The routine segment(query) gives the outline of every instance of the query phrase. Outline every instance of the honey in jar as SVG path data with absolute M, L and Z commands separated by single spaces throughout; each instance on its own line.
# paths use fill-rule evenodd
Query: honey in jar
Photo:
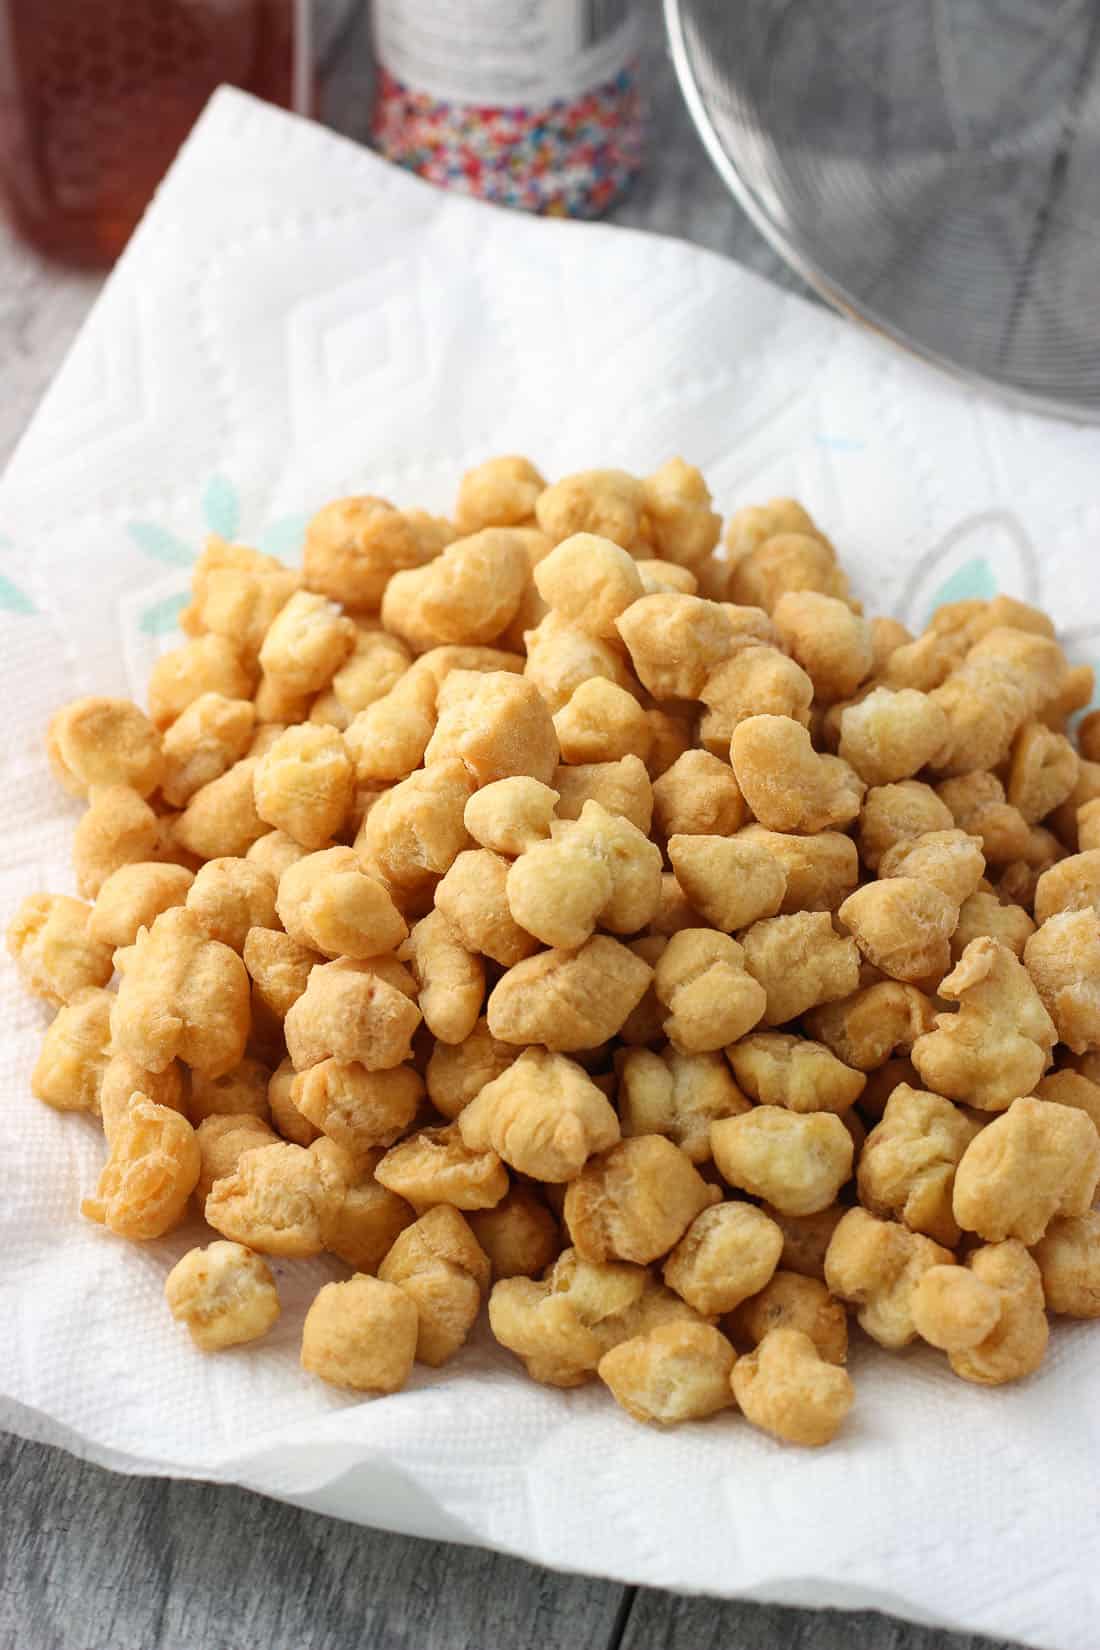
M 117 257 L 164 173 L 212 91 L 229 82 L 289 108 L 302 81 L 300 56 L 304 48 L 304 0 L 0 0 L 0 186 L 15 227 L 40 250 L 70 262 L 105 266 Z

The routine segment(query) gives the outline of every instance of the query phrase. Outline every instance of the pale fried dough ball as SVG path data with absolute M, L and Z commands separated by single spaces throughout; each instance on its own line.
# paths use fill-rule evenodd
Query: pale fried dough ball
M 100 1109 L 100 1093 L 110 1055 L 110 1015 L 114 999 L 111 993 L 96 987 L 88 987 L 76 992 L 68 1003 L 61 1006 L 45 1035 L 31 1078 L 31 1088 L 36 1097 L 58 1110 L 97 1113 Z
M 455 1119 L 483 1088 L 509 1067 L 518 1056 L 516 1047 L 498 1040 L 490 1033 L 486 1019 L 481 1018 L 466 1039 L 461 1044 L 449 1045 L 437 1042 L 428 1061 L 425 1077 L 429 1097 L 437 1110 L 449 1120 Z
M 376 869 L 398 903 L 429 892 L 471 840 L 463 822 L 464 809 L 477 786 L 463 763 L 455 757 L 414 773 L 381 795 L 366 816 L 354 846 L 366 870 Z
M 978 1280 L 999 1295 L 1000 1308 L 996 1323 L 985 1338 L 970 1346 L 948 1349 L 952 1369 L 958 1376 L 982 1385 L 998 1385 L 1032 1374 L 1044 1358 L 1049 1337 L 1041 1269 L 1020 1243 L 1011 1240 L 977 1249 L 967 1258 L 967 1267 Z
M 220 635 L 206 634 L 187 642 L 180 647 L 160 656 L 151 670 L 147 694 L 152 722 L 163 732 L 199 697 L 214 692 L 229 700 L 250 700 L 255 685 L 253 671 L 243 660 L 233 643 Z
M 454 516 L 461 531 L 469 533 L 488 526 L 517 526 L 532 519 L 539 494 L 546 488 L 546 482 L 536 467 L 525 457 L 509 455 L 489 459 L 467 471 L 460 480 Z
M 709 1324 L 671 1322 L 655 1326 L 644 1334 L 621 1342 L 602 1356 L 596 1370 L 619 1404 L 637 1420 L 663 1426 L 705 1418 L 731 1405 L 730 1377 L 736 1357 L 726 1338 Z
M 766 1004 L 762 1019 L 766 1026 L 782 1025 L 819 1005 L 847 996 L 858 986 L 859 958 L 855 942 L 836 933 L 826 912 L 805 912 L 758 921 L 743 936 L 744 966 L 766 993 Z
M 985 865 L 979 839 L 958 830 L 929 832 L 905 842 L 896 844 L 884 852 L 879 863 L 879 878 L 911 877 L 937 888 L 958 907 L 977 890 L 982 881 Z
M 94 899 L 111 874 L 122 866 L 150 860 L 154 857 L 159 839 L 158 819 L 152 808 L 129 786 L 113 784 L 94 788 L 90 795 L 90 805 L 77 825 L 73 840 L 73 863 L 78 890 L 84 897 Z
M 777 1267 L 783 1244 L 781 1231 L 770 1218 L 752 1204 L 730 1201 L 702 1211 L 668 1255 L 661 1272 L 665 1282 L 705 1317 L 711 1318 L 733 1311 L 739 1304 L 765 1287 Z
M 1026 723 L 1016 735 L 1010 759 L 1006 789 L 1007 803 L 1017 808 L 1028 824 L 1034 824 L 1045 817 L 1067 799 L 1073 791 L 1078 779 L 1079 759 L 1071 741 L 1036 721 Z
M 556 543 L 578 533 L 596 534 L 627 550 L 632 549 L 639 537 L 646 497 L 642 483 L 624 471 L 613 469 L 594 469 L 575 473 L 559 480 L 539 493 L 535 503 L 535 512 L 539 527 Z
M 869 871 L 877 872 L 883 854 L 896 844 L 914 839 L 930 831 L 947 830 L 957 823 L 964 829 L 970 828 L 964 819 L 956 820 L 949 807 L 930 786 L 915 780 L 904 780 L 897 783 L 874 787 L 868 791 L 859 816 L 859 842 L 860 854 Z
M 465 1143 L 455 1122 L 444 1128 L 422 1128 L 390 1149 L 376 1166 L 375 1179 L 419 1210 L 439 1204 L 450 1204 L 459 1209 L 470 1210 L 495 1207 L 506 1194 L 509 1184 L 508 1174 L 498 1154 L 490 1149 L 471 1150 Z
M 165 800 L 173 807 L 183 807 L 199 788 L 219 777 L 249 752 L 255 724 L 255 710 L 250 700 L 228 698 L 217 692 L 205 692 L 191 702 L 165 732 L 163 739 L 163 772 L 161 790 Z
M 88 922 L 88 932 L 91 938 L 115 947 L 132 945 L 141 927 L 149 927 L 162 911 L 184 903 L 194 880 L 193 873 L 182 866 L 152 862 L 137 862 L 123 865 L 109 875 L 101 886 Z
M 1091 909 L 1059 913 L 1048 918 L 1024 946 L 1023 961 L 1057 1029 L 1058 1038 L 1077 1054 L 1100 1045 L 1100 914 Z
M 508 861 L 486 848 L 461 852 L 437 886 L 435 895 L 436 911 L 450 923 L 461 944 L 471 953 L 482 954 L 508 968 L 538 950 L 538 941 L 514 919 L 507 897 Z
M 645 1268 L 621 1262 L 591 1263 L 570 1247 L 562 1252 L 541 1281 L 518 1276 L 496 1282 L 489 1298 L 489 1324 L 496 1339 L 522 1359 L 532 1380 L 563 1388 L 576 1387 L 593 1378 L 599 1361 L 611 1348 L 664 1322 L 700 1322 L 695 1310 L 654 1279 Z
M 672 936 L 657 962 L 654 974 L 656 996 L 669 1012 L 662 1028 L 673 1046 L 682 1054 L 712 1052 L 736 1041 L 758 1022 L 767 1008 L 767 990 L 747 970 L 746 951 L 733 939 L 708 928 L 685 928 Z
M 649 833 L 653 812 L 655 789 L 644 764 L 638 756 L 628 753 L 619 760 L 558 766 L 552 779 L 557 794 L 556 817 L 560 822 L 579 819 L 586 803 L 595 800 L 609 813 L 623 817 L 645 834 Z
M 830 1207 L 838 1191 L 852 1173 L 853 1139 L 841 1119 L 830 1113 L 795 1114 L 779 1107 L 759 1106 L 744 1114 L 715 1122 L 711 1128 L 711 1145 L 717 1169 L 730 1185 L 761 1198 L 785 1214 L 809 1215 Z
M 552 780 L 559 756 L 559 744 L 554 722 L 538 689 L 527 679 L 507 672 L 470 672 L 457 670 L 449 674 L 437 695 L 438 721 L 424 753 L 425 766 L 453 758 L 460 758 L 478 786 L 521 774 L 547 784 Z
M 913 1319 L 913 1297 L 922 1274 L 932 1267 L 950 1264 L 954 1257 L 947 1248 L 892 1221 L 878 1219 L 860 1207 L 848 1210 L 835 1228 L 825 1258 L 825 1280 L 831 1293 L 857 1307 L 857 1320 L 869 1336 L 883 1346 L 894 1350 L 911 1343 L 917 1332 Z
M 288 1057 L 283 1059 L 271 1074 L 267 1090 L 267 1102 L 273 1124 L 282 1138 L 300 1146 L 308 1147 L 323 1135 L 321 1129 L 301 1112 L 296 1103 L 296 1073 L 292 1061 Z
M 639 957 L 608 935 L 595 935 L 574 952 L 551 949 L 524 960 L 507 971 L 490 994 L 487 1011 L 489 1029 L 500 1042 L 524 1045 L 537 1042 L 549 1049 L 567 1053 L 598 1046 L 614 1036 L 643 997 L 653 970 Z
M 218 1240 L 204 1248 L 191 1249 L 173 1268 L 165 1280 L 165 1297 L 173 1317 L 185 1324 L 195 1345 L 207 1353 L 253 1341 L 263 1336 L 279 1317 L 280 1307 L 273 1274 L 265 1261 L 240 1244 Z
M 203 860 L 225 857 L 243 858 L 250 847 L 271 829 L 256 811 L 254 796 L 254 778 L 259 758 L 249 757 L 238 762 L 218 778 L 207 783 L 194 793 L 173 825 L 173 837 L 178 845 Z
M 861 1202 L 872 1214 L 897 1217 L 908 1229 L 926 1234 L 947 1247 L 955 1246 L 961 1234 L 951 1206 L 958 1163 L 981 1126 L 945 1099 L 902 1083 L 894 1089 L 880 1122 L 872 1129 L 860 1151 L 857 1182 Z
M 627 1048 L 616 1060 L 619 1082 L 618 1105 L 623 1135 L 627 1137 L 660 1133 L 674 1142 L 695 1164 L 710 1159 L 710 1124 L 720 1118 L 738 1115 L 748 1110 L 750 1105 L 733 1080 L 720 1053 L 682 1054 L 669 1044 L 659 1051 L 643 1048 Z
M 745 506 L 732 513 L 727 520 L 724 540 L 734 562 L 770 539 L 783 534 L 795 533 L 820 538 L 826 549 L 831 548 L 803 506 L 793 498 L 776 498 L 763 505 Z
M 82 1201 L 81 1212 L 91 1221 L 104 1225 L 115 1234 L 137 1241 L 148 1241 L 163 1235 L 179 1223 L 198 1178 L 201 1164 L 200 1151 L 192 1125 L 174 1109 L 158 1105 L 141 1094 L 134 1096 L 110 1139 L 110 1155 L 102 1170 L 95 1193 Z
M 644 760 L 649 757 L 653 735 L 649 717 L 632 693 L 605 679 L 594 677 L 578 686 L 568 701 L 554 716 L 553 723 L 563 765 L 617 762 L 629 754 Z
M 480 847 L 514 858 L 536 842 L 548 840 L 558 798 L 558 791 L 527 775 L 517 775 L 494 781 L 481 787 L 469 800 L 464 811 L 464 822 L 467 830 Z
M 493 1149 L 514 1170 L 541 1182 L 564 1182 L 575 1178 L 591 1155 L 613 1146 L 620 1138 L 619 1120 L 608 1101 L 580 1066 L 563 1055 L 529 1047 L 501 1074 L 485 1086 L 460 1115 L 457 1123 L 464 1143 L 473 1150 Z
M 677 835 L 705 835 L 730 836 L 746 822 L 745 804 L 730 766 L 704 750 L 689 750 L 678 758 L 653 785 L 653 821 L 660 835 L 667 838 Z
M 1044 1077 L 1035 1087 L 1035 1095 L 1042 1100 L 1048 1100 L 1083 1111 L 1089 1116 L 1100 1133 L 1100 1083 L 1091 1075 L 1086 1075 L 1084 1070 L 1069 1068 L 1053 1072 Z M 1079 1058 L 1089 1073 L 1100 1076 L 1094 1064 L 1096 1055 L 1087 1055 Z
M 535 626 L 524 633 L 526 660 L 523 667 L 523 675 L 536 686 L 553 714 L 567 703 L 578 686 L 592 677 L 604 678 L 627 690 L 635 685 L 620 650 L 609 643 L 589 635 L 551 610 Z
M 1043 872 L 1037 882 L 1034 898 L 1035 924 L 1042 925 L 1049 917 L 1062 912 L 1092 909 L 1100 913 L 1100 850 L 1090 850 L 1067 857 Z
M 1003 904 L 996 894 L 979 888 L 964 901 L 960 909 L 959 921 L 951 940 L 952 961 L 956 964 L 972 940 L 984 937 L 997 941 L 1019 958 L 1027 941 L 1037 926 L 1023 909 L 1011 904 Z
M 305 724 L 287 729 L 258 760 L 253 779 L 256 812 L 269 825 L 282 830 L 311 851 L 320 848 L 340 831 L 350 806 L 354 782 L 352 762 L 340 734 L 334 728 Z
M 282 1141 L 274 1145 L 262 1145 L 242 1152 L 231 1174 L 214 1182 L 205 1202 L 206 1221 L 220 1234 L 260 1252 L 292 1257 L 306 1257 L 320 1253 L 324 1246 L 322 1228 L 327 1211 L 337 1206 L 343 1192 L 343 1181 L 314 1150 Z
M 658 700 L 698 698 L 708 677 L 733 652 L 739 634 L 726 604 L 711 602 L 699 597 L 671 593 L 642 596 L 622 612 L 616 621 L 616 629 L 625 644 L 639 681 Z
M 763 843 L 741 837 L 676 834 L 669 838 L 667 852 L 675 874 L 688 900 L 711 925 L 728 933 L 780 912 L 788 882 L 782 865 Z
M 411 1039 L 421 1019 L 411 978 L 399 967 L 398 984 L 386 977 L 388 957 L 364 961 L 344 957 L 311 968 L 305 990 L 286 1012 L 285 1030 L 288 1052 L 297 1070 L 304 1070 L 329 1057 L 362 1063 L 370 1072 L 399 1066 L 410 1055 Z
M 322 1136 L 313 1147 L 313 1156 L 329 1158 L 331 1176 L 342 1188 L 339 1198 L 323 1208 L 321 1226 L 324 1248 L 358 1272 L 374 1273 L 400 1233 L 415 1220 L 415 1213 L 409 1204 L 374 1180 L 373 1170 L 383 1153 L 373 1152 L 370 1169 L 357 1177 L 353 1165 L 334 1141 Z
M 848 897 L 838 910 L 839 920 L 847 927 L 865 957 L 885 973 L 902 982 L 919 982 L 944 976 L 950 964 L 950 939 L 958 920 L 958 905 L 930 883 L 913 877 L 898 875 L 885 881 L 867 884 Z
M 177 906 L 158 916 L 150 929 L 141 931 L 134 945 L 115 953 L 115 964 L 123 977 L 111 1016 L 112 1043 L 152 1071 L 163 1071 L 176 1057 L 211 1079 L 233 1069 L 243 1056 L 250 1026 L 249 979 L 241 958 L 223 943 L 208 938 L 193 913 Z
M 198 1071 L 192 1072 L 186 1112 L 194 1125 L 213 1115 L 252 1115 L 266 1120 L 268 1116 L 268 1089 L 271 1073 L 260 1060 L 246 1056 L 239 1064 L 227 1072 L 215 1077 L 209 1077 Z
M 894 690 L 878 687 L 841 713 L 838 755 L 850 764 L 868 785 L 881 786 L 910 778 L 943 754 L 949 736 L 946 715 L 930 698 L 914 689 Z
M 521 927 L 547 944 L 573 949 L 583 944 L 598 923 L 615 933 L 634 934 L 647 925 L 658 908 L 661 886 L 661 860 L 659 848 L 625 818 L 610 814 L 596 801 L 587 801 L 577 821 L 556 822 L 551 828 L 551 842 L 537 844 L 517 859 L 506 875 L 505 891 L 510 912 Z
M 826 1444 L 834 1438 L 855 1397 L 851 1381 L 844 1369 L 822 1359 L 811 1337 L 797 1328 L 779 1327 L 769 1330 L 754 1351 L 736 1360 L 730 1379 L 734 1396 L 748 1421 L 781 1440 L 811 1447 Z
M 419 1331 L 419 1316 L 414 1301 L 398 1287 L 368 1275 L 357 1274 L 346 1282 L 325 1284 L 315 1297 L 303 1324 L 301 1367 L 331 1384 L 359 1392 L 392 1393 L 401 1389 L 412 1369 Z
M 325 689 L 354 648 L 357 634 L 354 622 L 344 614 L 338 605 L 321 594 L 308 590 L 298 590 L 287 602 L 268 629 L 259 653 L 264 678 L 285 695 L 309 695 Z
M 384 627 L 409 643 L 418 653 L 439 644 L 485 645 L 494 641 L 514 617 L 530 576 L 530 565 L 523 541 L 508 528 L 488 527 L 451 543 L 440 555 L 423 566 L 393 574 L 382 597 L 381 614 Z
M 542 1272 L 554 1262 L 562 1247 L 561 1233 L 554 1215 L 533 1189 L 522 1182 L 515 1182 L 502 1200 L 492 1209 L 471 1212 L 468 1218 L 471 1229 L 489 1260 L 494 1280 L 520 1276 L 531 1278 Z
M 533 569 L 533 578 L 538 591 L 549 607 L 583 630 L 599 637 L 616 640 L 618 635 L 614 622 L 626 608 L 645 593 L 636 563 L 626 551 L 609 539 L 582 532 L 560 541 Z
M 201 1210 L 215 1181 L 233 1174 L 243 1152 L 265 1145 L 278 1144 L 279 1136 L 263 1118 L 249 1113 L 227 1114 L 206 1115 L 197 1125 L 195 1132 L 200 1151 L 201 1167 L 194 1191 L 196 1202 Z
M 852 768 L 836 757 L 814 753 L 807 729 L 785 716 L 754 715 L 739 723 L 734 730 L 731 745 L 731 763 L 741 791 L 758 821 L 774 831 L 815 832 L 850 823 L 859 813 L 865 787 Z
M 785 593 L 808 591 L 847 601 L 849 597 L 848 580 L 838 565 L 832 548 L 821 536 L 800 531 L 791 531 L 772 535 L 734 562 L 729 579 L 728 596 L 734 602 L 758 606 L 770 613 Z
M 590 1160 L 578 1176 L 569 1183 L 565 1196 L 564 1219 L 578 1254 L 590 1261 L 624 1260 L 645 1265 L 671 1250 L 700 1211 L 721 1199 L 719 1189 L 704 1182 L 686 1155 L 661 1135 L 630 1137 Z
M 1049 1225 L 1043 1237 L 1033 1250 L 1033 1256 L 1040 1270 L 1047 1309 L 1058 1314 L 1078 1318 L 1100 1318 L 1100 1211 L 1092 1209 L 1077 1215 L 1056 1217 Z
M 1026 971 L 1015 955 L 993 938 L 977 938 L 969 944 L 953 970 L 938 987 L 940 997 L 959 1004 L 957 1012 L 936 1015 L 935 1027 L 917 1039 L 912 1046 L 912 1060 L 927 1086 L 948 1097 L 988 1111 L 1001 1111 L 1020 1095 L 1030 1095 L 1049 1064 L 1055 1040 L 1055 1027 Z
M 914 1290 L 911 1305 L 913 1322 L 918 1334 L 930 1344 L 950 1353 L 967 1350 L 986 1340 L 996 1327 L 1001 1317 L 1000 1292 L 968 1267 L 952 1264 L 932 1266 L 922 1273 Z
M 478 1019 L 485 997 L 485 970 L 482 958 L 465 947 L 462 936 L 438 907 L 414 925 L 399 952 L 399 958 L 411 968 L 419 990 L 419 1003 L 425 1024 L 432 1036 L 445 1043 L 461 1044 L 471 1032 Z
M 698 695 L 707 707 L 699 725 L 699 740 L 709 753 L 728 761 L 732 736 L 737 726 L 751 717 L 763 714 L 786 717 L 805 726 L 810 720 L 814 686 L 802 667 L 775 646 L 743 645 L 709 674 Z
M 86 798 L 97 787 L 120 785 L 128 787 L 144 798 L 156 789 L 163 775 L 162 743 L 158 731 L 140 708 L 128 700 L 91 696 L 73 701 L 54 714 L 49 723 L 46 739 L 47 754 L 53 774 L 70 794 Z
M 344 746 L 354 765 L 354 778 L 359 785 L 378 785 L 407 777 L 420 765 L 435 728 L 437 690 L 431 677 L 408 670 L 386 694 L 374 700 L 356 714 L 347 727 Z
M 377 1271 L 381 1281 L 397 1285 L 415 1305 L 418 1317 L 416 1360 L 436 1368 L 454 1356 L 464 1343 L 474 1323 L 490 1281 L 490 1263 L 462 1214 L 442 1203 L 431 1208 L 400 1233 Z
M 1025 856 L 1029 846 L 1027 822 L 1017 808 L 1007 801 L 1003 784 L 995 773 L 973 772 L 943 781 L 937 788 L 938 795 L 950 810 L 957 827 L 981 838 L 983 853 L 990 864 L 1001 865 Z
M 829 702 L 850 698 L 870 671 L 873 663 L 870 630 L 866 621 L 854 613 L 845 601 L 809 590 L 784 592 L 772 610 L 772 618 L 782 640 L 813 682 L 816 699 Z
M 361 870 L 359 858 L 351 848 L 339 847 L 314 852 L 287 868 L 279 880 L 276 906 L 279 918 L 293 940 L 329 957 L 367 958 L 390 952 L 407 938 L 408 927 L 383 884 Z M 267 926 L 258 920 L 255 926 Z
M 185 906 L 192 912 L 203 932 L 239 953 L 243 950 L 249 931 L 254 928 L 273 928 L 276 924 L 276 881 L 267 871 L 243 858 L 217 858 L 207 862 L 196 875 L 186 895 Z
M 1083 1215 L 1091 1206 L 1100 1178 L 1100 1136 L 1090 1118 L 1082 1111 L 1030 1096 L 1015 1100 L 1006 1112 L 989 1123 L 966 1148 L 956 1172 L 953 1199 L 954 1214 L 959 1226 L 993 1243 L 1015 1237 L 1028 1246 L 1038 1242 L 1055 1215 Z
M 419 566 L 433 554 L 407 515 L 380 498 L 364 495 L 337 499 L 324 506 L 308 523 L 303 551 L 303 578 L 308 589 L 343 605 L 348 611 L 377 609 L 391 575 L 401 570 Z
M 932 1029 L 934 1010 L 931 1000 L 915 987 L 891 980 L 883 980 L 861 989 L 841 1000 L 824 1004 L 812 1010 L 805 1018 L 805 1029 L 826 1044 L 842 1062 L 861 1071 L 872 1072 L 881 1067 L 899 1050 L 909 1050 L 918 1037 Z
M 775 1272 L 762 1290 L 741 1304 L 723 1326 L 736 1344 L 758 1345 L 769 1331 L 776 1328 L 793 1328 L 809 1336 L 819 1354 L 826 1362 L 842 1366 L 846 1362 L 848 1345 L 847 1316 L 843 1305 L 832 1297 L 822 1281 L 780 1268 Z
M 753 1032 L 728 1048 L 725 1053 L 739 1085 L 751 1098 L 761 1104 L 781 1106 L 796 1112 L 830 1111 L 842 1116 L 860 1097 L 867 1081 L 863 1073 L 846 1066 L 826 1047 L 809 1039 L 778 1032 Z
M 642 480 L 646 528 L 659 556 L 689 568 L 697 567 L 717 545 L 721 529 L 721 517 L 711 509 L 712 498 L 700 470 L 675 456 Z
M 778 914 L 791 915 L 801 912 L 835 911 L 860 880 L 857 847 L 850 837 L 835 831 L 823 831 L 807 836 L 771 831 L 754 822 L 744 827 L 739 836 L 744 843 L 752 843 L 766 850 L 783 871 L 787 884 Z
M 295 1109 L 318 1131 L 323 1132 L 345 1152 L 356 1174 L 363 1174 L 374 1167 L 375 1148 L 391 1146 L 414 1119 L 425 1090 L 423 1080 L 413 1067 L 405 1064 L 382 1071 L 371 1072 L 358 1063 L 327 1059 L 292 1077 L 290 1096 Z

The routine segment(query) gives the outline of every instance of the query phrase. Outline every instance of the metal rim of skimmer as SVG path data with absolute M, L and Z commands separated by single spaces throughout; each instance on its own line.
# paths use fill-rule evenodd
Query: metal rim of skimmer
M 937 368 L 968 388 L 987 390 L 1025 410 L 1089 425 L 1100 424 L 1100 385 L 1095 405 L 1036 393 L 961 364 L 913 336 L 828 275 L 798 243 L 774 220 L 732 157 L 712 117 L 707 98 L 696 75 L 684 28 L 684 0 L 661 0 L 673 65 L 688 109 L 699 136 L 715 168 L 749 219 L 791 268 L 834 309 L 903 352 Z

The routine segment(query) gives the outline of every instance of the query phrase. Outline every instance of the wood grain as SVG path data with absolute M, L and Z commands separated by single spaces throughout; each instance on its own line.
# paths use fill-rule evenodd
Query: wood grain
M 120 1477 L 37 1444 L 7 1438 L 0 1449 L 4 1510 L 0 1557 L 0 1644 L 7 1650 L 483 1650 L 491 1646 L 537 1647 L 541 1650 L 600 1650 L 614 1641 L 624 1589 L 615 1585 L 552 1573 L 500 1555 L 369 1531 L 222 1486 Z

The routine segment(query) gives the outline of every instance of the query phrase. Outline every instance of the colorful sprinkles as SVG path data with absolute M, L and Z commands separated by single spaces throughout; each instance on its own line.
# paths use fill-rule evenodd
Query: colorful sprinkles
M 541 109 L 483 107 L 441 100 L 409 88 L 381 68 L 373 121 L 373 141 L 384 156 L 435 184 L 505 206 L 556 216 L 596 217 L 624 193 L 642 161 L 643 111 L 635 64 L 630 64 L 611 80 L 572 100 L 557 101 Z

